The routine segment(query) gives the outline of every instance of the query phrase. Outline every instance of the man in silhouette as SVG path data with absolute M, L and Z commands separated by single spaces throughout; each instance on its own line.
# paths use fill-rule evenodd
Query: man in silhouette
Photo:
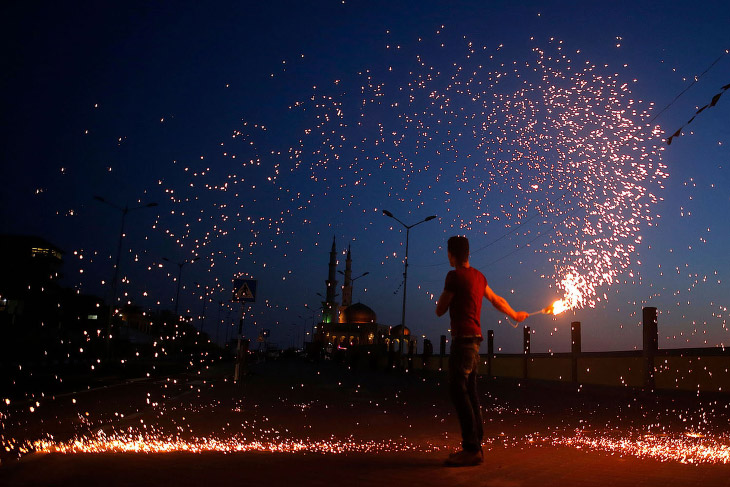
M 530 315 L 525 311 L 515 312 L 507 301 L 493 292 L 482 273 L 469 265 L 469 242 L 466 237 L 454 236 L 448 240 L 447 253 L 450 265 L 455 268 L 446 275 L 444 289 L 437 303 L 436 312 L 437 316 L 443 316 L 448 309 L 450 315 L 452 341 L 449 360 L 449 380 L 450 394 L 458 415 L 462 436 L 462 450 L 451 454 L 445 463 L 451 466 L 468 466 L 477 465 L 483 462 L 482 442 L 483 432 L 482 418 L 477 388 L 477 373 L 479 358 L 479 347 L 482 340 L 480 318 L 482 298 L 486 298 L 498 310 L 506 314 L 516 321 L 521 322 Z

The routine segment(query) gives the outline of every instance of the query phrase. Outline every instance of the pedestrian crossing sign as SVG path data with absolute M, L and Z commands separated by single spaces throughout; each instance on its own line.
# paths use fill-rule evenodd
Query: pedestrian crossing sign
M 234 279 L 233 288 L 233 293 L 232 302 L 255 302 L 256 298 L 257 280 L 251 279 Z

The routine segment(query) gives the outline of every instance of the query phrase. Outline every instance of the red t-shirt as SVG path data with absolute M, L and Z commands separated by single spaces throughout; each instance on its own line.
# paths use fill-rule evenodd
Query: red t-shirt
M 480 314 L 485 291 L 487 284 L 487 280 L 481 272 L 471 267 L 460 267 L 449 272 L 446 277 L 444 289 L 454 294 L 449 307 L 449 311 L 451 322 L 451 333 L 452 337 L 476 336 L 481 337 Z

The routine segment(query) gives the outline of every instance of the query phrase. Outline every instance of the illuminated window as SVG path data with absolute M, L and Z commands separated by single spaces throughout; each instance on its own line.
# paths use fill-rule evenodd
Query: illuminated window
M 51 256 L 58 259 L 61 259 L 61 253 L 53 249 L 44 248 L 38 247 L 31 248 L 31 253 L 33 257 L 44 257 Z

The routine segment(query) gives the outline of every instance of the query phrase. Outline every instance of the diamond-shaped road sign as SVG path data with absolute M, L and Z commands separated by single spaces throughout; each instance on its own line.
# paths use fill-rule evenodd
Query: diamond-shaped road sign
M 251 279 L 234 279 L 232 302 L 255 302 L 256 298 L 257 280 Z

